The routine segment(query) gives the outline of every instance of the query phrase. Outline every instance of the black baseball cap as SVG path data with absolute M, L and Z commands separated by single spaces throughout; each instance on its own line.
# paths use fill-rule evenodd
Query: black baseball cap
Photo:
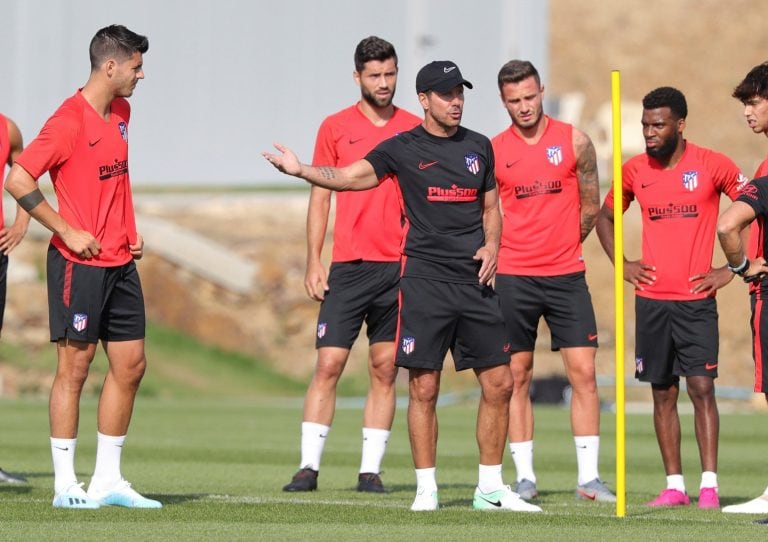
M 436 91 L 441 93 L 446 92 L 459 85 L 463 85 L 471 89 L 473 86 L 470 82 L 464 79 L 458 67 L 454 62 L 448 61 L 433 61 L 419 70 L 416 79 L 416 89 L 417 93 L 426 92 L 430 90 Z

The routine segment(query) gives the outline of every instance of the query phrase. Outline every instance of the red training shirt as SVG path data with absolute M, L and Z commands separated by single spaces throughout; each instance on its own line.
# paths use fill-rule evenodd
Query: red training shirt
M 335 192 L 336 210 L 332 262 L 343 262 L 359 260 L 389 262 L 400 260 L 403 235 L 400 204 L 395 179 L 385 179 L 377 188 L 364 191 Z M 364 157 L 379 143 L 402 132 L 408 131 L 421 123 L 421 119 L 395 106 L 393 115 L 383 127 L 377 127 L 359 110 L 359 103 L 327 117 L 322 123 L 318 131 L 312 165 L 344 167 Z
M 686 148 L 678 164 L 673 169 L 665 170 L 658 161 L 644 153 L 629 160 L 623 165 L 623 210 L 626 211 L 633 200 L 637 198 L 642 214 L 642 261 L 655 267 L 656 281 L 651 285 L 643 285 L 644 290 L 636 290 L 636 296 L 664 300 L 690 300 L 701 299 L 713 294 L 689 292 L 694 284 L 688 279 L 695 275 L 710 272 L 711 267 L 720 197 L 723 192 L 733 201 L 748 180 L 731 160 L 723 154 L 686 142 Z M 613 209 L 613 190 L 611 187 L 604 202 L 608 208 Z
M 136 243 L 137 236 L 128 169 L 128 124 L 130 116 L 130 106 L 124 98 L 116 98 L 111 105 L 110 119 L 105 122 L 79 92 L 67 99 L 48 120 L 37 137 L 27 146 L 16 162 L 36 179 L 49 170 L 58 201 L 59 213 L 72 227 L 90 232 L 101 244 L 101 253 L 88 261 L 69 250 L 61 239 L 54 235 L 51 242 L 67 260 L 93 266 L 106 267 L 122 265 L 132 260 L 128 244 Z
M 580 197 L 572 136 L 573 126 L 547 117 L 547 124 L 544 134 L 536 144 L 528 144 L 511 126 L 492 139 L 495 161 L 495 173 L 502 205 L 503 219 L 502 237 L 498 259 L 498 273 L 529 276 L 550 276 L 561 275 L 586 270 L 582 255 L 581 232 Z

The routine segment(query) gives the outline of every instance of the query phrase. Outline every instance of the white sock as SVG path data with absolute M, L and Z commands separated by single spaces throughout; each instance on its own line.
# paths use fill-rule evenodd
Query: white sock
M 77 479 L 74 468 L 74 458 L 77 439 L 73 439 L 55 438 L 51 437 L 50 440 L 52 457 L 54 472 L 54 490 L 56 494 L 60 493 L 67 489 L 72 484 L 77 482 Z
M 768 496 L 768 488 L 767 486 L 763 494 L 763 495 Z
M 518 482 L 524 479 L 530 480 L 532 482 L 536 483 L 536 477 L 533 468 L 533 441 L 511 442 L 509 443 L 509 447 L 516 470 L 517 477 L 516 479 Z
M 302 422 L 301 449 L 301 468 L 309 468 L 319 472 L 321 458 L 325 444 L 327 436 L 330 430 L 330 426 L 309 422 Z
M 114 488 L 122 479 L 120 467 L 121 463 L 121 455 L 126 436 L 113 436 L 107 435 L 97 432 L 97 448 L 95 469 L 89 486 L 89 490 L 102 491 Z
M 683 475 L 681 474 L 671 475 L 667 476 L 667 489 L 675 489 L 680 491 L 686 493 Z
M 381 464 L 390 434 L 389 430 L 370 428 L 363 427 L 362 432 L 363 436 L 362 455 L 361 463 L 359 473 L 370 473 L 379 474 L 381 470 Z
M 488 493 L 499 490 L 503 487 L 502 474 L 502 465 L 485 465 L 479 464 L 478 489 L 483 493 Z
M 578 470 L 578 484 L 582 485 L 599 477 L 598 470 L 598 464 L 599 446 L 600 436 L 574 436 L 574 442 L 576 447 L 576 451 Z
M 700 488 L 718 488 L 717 474 L 711 471 L 702 472 Z
M 429 468 L 415 469 L 417 485 L 417 490 L 422 488 L 431 491 L 437 491 L 436 476 L 436 468 L 434 467 Z

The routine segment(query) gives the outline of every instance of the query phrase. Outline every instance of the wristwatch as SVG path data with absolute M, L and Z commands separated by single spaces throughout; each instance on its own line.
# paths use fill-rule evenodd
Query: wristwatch
M 749 267 L 750 263 L 748 258 L 745 255 L 741 264 L 737 266 L 732 266 L 729 262 L 726 267 L 733 273 L 740 276 L 744 276 Z

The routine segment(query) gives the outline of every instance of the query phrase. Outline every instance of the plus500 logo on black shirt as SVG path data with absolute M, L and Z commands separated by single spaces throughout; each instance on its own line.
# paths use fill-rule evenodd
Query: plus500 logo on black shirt
M 434 202 L 470 202 L 477 201 L 478 189 L 474 188 L 464 188 L 458 187 L 455 183 L 449 188 L 436 187 L 432 186 L 427 188 L 427 200 Z

